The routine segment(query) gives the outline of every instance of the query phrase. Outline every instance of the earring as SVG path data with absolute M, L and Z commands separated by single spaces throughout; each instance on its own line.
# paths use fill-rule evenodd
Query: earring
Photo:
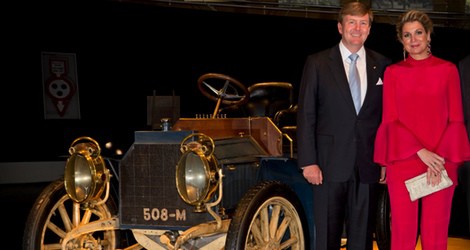
M 403 49 L 403 58 L 405 62 L 406 60 L 406 51 L 404 47 Z
M 429 56 L 431 53 L 431 45 L 430 41 L 428 41 L 427 46 L 427 52 Z

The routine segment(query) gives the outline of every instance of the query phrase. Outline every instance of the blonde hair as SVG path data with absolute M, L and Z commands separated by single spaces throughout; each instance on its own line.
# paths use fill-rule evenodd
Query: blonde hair
M 429 16 L 424 12 L 419 10 L 409 10 L 401 15 L 396 25 L 397 38 L 401 41 L 402 41 L 403 32 L 402 30 L 405 23 L 417 21 L 423 26 L 427 34 L 428 33 L 432 33 L 433 31 L 433 23 Z

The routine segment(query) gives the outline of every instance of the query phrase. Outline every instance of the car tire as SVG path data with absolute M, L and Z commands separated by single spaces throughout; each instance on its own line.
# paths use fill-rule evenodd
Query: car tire
M 277 181 L 267 181 L 260 183 L 249 190 L 241 200 L 236 209 L 229 228 L 226 241 L 226 249 L 293 249 L 302 250 L 310 248 L 308 242 L 304 236 L 308 234 L 305 216 L 300 201 L 290 187 Z
M 378 202 L 376 222 L 375 239 L 379 250 L 390 250 L 391 240 L 390 207 L 389 196 L 387 186 L 383 184 L 378 197 Z
M 36 200 L 29 214 L 27 219 L 23 236 L 23 250 L 30 250 L 45 249 L 49 246 L 59 247 L 68 232 L 75 227 L 73 222 L 87 223 L 95 221 L 99 219 L 109 219 L 117 212 L 114 200 L 111 198 L 105 203 L 97 206 L 93 209 L 90 218 L 86 221 L 81 221 L 85 216 L 83 210 L 79 209 L 80 218 L 76 218 L 72 214 L 74 206 L 78 206 L 78 204 L 74 203 L 67 194 L 64 185 L 64 180 L 60 179 L 47 185 Z M 79 246 L 89 249 L 97 249 L 112 250 L 117 248 L 121 239 L 124 239 L 118 230 L 108 230 L 88 233 L 69 241 L 69 244 L 73 244 L 82 250 Z

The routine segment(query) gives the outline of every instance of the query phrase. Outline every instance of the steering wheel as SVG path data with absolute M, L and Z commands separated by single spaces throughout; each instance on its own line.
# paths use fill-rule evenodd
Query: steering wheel
M 208 98 L 212 100 L 217 102 L 217 104 L 212 117 L 215 117 L 218 112 L 221 103 L 228 106 L 241 106 L 247 103 L 249 99 L 249 92 L 247 88 L 241 83 L 237 80 L 233 78 L 226 75 L 215 73 L 207 73 L 198 78 L 198 87 L 202 94 Z

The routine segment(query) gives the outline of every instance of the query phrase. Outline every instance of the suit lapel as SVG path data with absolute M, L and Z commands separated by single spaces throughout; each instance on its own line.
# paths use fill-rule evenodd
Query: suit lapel
M 344 66 L 339 48 L 339 44 L 331 49 L 328 62 L 332 73 L 335 80 L 335 83 L 340 91 L 345 100 L 348 102 L 352 112 L 356 113 L 350 90 L 349 85 L 345 71 Z
M 377 64 L 377 61 L 371 56 L 371 53 L 367 53 L 367 48 L 366 51 L 366 58 L 367 78 L 367 90 L 362 108 L 360 109 L 367 109 L 367 107 L 371 104 L 369 100 L 373 97 L 370 95 L 374 94 L 372 92 L 376 86 L 375 86 L 379 80 L 379 76 L 378 72 L 379 68 Z

